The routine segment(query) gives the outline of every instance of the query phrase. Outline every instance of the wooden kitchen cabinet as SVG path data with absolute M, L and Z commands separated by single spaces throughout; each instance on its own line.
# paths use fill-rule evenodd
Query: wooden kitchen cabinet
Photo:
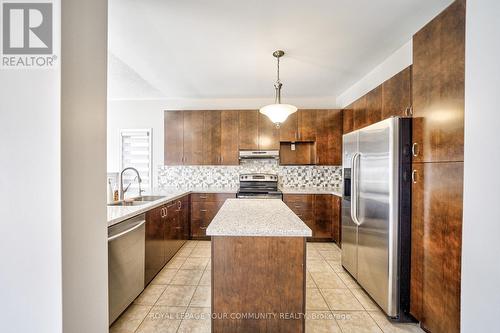
M 316 165 L 342 165 L 342 139 L 343 127 L 342 110 L 317 110 L 317 120 L 316 151 Z
M 366 109 L 366 95 L 364 95 L 353 103 L 353 130 L 356 130 L 365 127 L 368 123 L 368 119 Z
M 457 0 L 444 11 L 413 36 L 413 81 L 412 90 L 414 123 L 413 128 L 413 137 L 416 152 L 413 161 L 418 162 L 432 162 L 463 161 L 464 129 L 464 87 L 465 75 L 465 0 Z
M 204 111 L 183 111 L 184 117 L 183 126 L 184 124 L 183 133 L 184 133 L 183 137 L 184 147 L 183 151 L 184 159 L 184 165 L 199 165 L 203 164 L 203 143 L 204 121 Z
M 411 65 L 382 84 L 382 119 L 386 119 L 395 116 L 402 116 L 400 117 L 410 116 L 409 109 L 412 105 L 411 93 L 412 67 Z
M 167 206 L 163 205 L 147 212 L 146 213 L 145 240 L 145 285 L 147 285 L 162 268 L 166 264 L 165 253 L 165 248 L 164 239 L 166 231 L 166 222 L 165 224 L 166 215 L 165 210 Z
M 280 141 L 283 142 L 293 142 L 298 141 L 298 112 L 296 112 L 290 115 L 289 115 L 285 122 L 281 125 L 279 130 L 280 134 Z
M 183 134 L 184 136 L 183 111 L 164 111 L 164 160 L 165 165 L 183 165 L 183 140 L 184 142 Z
M 334 195 L 332 195 L 332 212 L 333 230 L 332 228 L 333 240 L 340 246 L 341 244 L 341 210 L 341 206 L 342 198 L 338 196 Z
M 239 112 L 239 149 L 246 150 L 259 150 L 259 111 L 255 110 L 243 110 Z
M 463 184 L 463 162 L 448 162 L 444 163 L 413 163 L 414 181 L 412 192 L 412 240 L 410 313 L 421 322 L 422 327 L 430 332 L 437 333 L 460 332 L 460 297 L 461 263 L 462 220 Z
M 221 150 L 220 154 L 221 158 L 221 164 L 226 165 L 239 165 L 239 111 L 221 111 Z
M 279 150 L 280 148 L 279 134 L 279 130 L 273 122 L 265 115 L 257 111 L 258 113 L 258 149 L 263 150 Z
M 333 208 L 333 204 L 332 195 L 328 194 L 320 195 L 314 195 L 314 215 L 315 219 L 314 228 L 314 238 L 322 238 L 329 239 L 333 238 L 333 218 L 332 214 Z
M 317 114 L 318 110 L 297 110 L 298 116 L 298 141 L 316 141 L 317 119 Z
M 354 111 L 353 108 L 353 103 L 346 108 L 342 111 L 343 114 L 343 134 L 346 134 L 353 131 L 354 129 L 354 122 L 353 115 Z
M 203 165 L 217 165 L 221 164 L 221 111 L 213 110 L 207 110 L 203 112 L 203 136 L 202 140 L 203 150 Z
M 365 111 L 366 115 L 366 120 L 365 127 L 370 125 L 378 122 L 382 120 L 382 87 L 383 86 L 379 85 L 368 93 L 366 95 L 366 107 Z
M 206 229 L 210 223 L 224 203 L 227 198 L 236 198 L 235 194 L 217 193 L 197 193 L 191 195 L 191 239 L 210 239 L 206 235 Z

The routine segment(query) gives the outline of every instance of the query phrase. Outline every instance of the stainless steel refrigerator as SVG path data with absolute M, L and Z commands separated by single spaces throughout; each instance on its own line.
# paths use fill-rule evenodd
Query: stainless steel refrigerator
M 355 279 L 388 316 L 400 321 L 412 320 L 409 314 L 409 296 L 411 221 L 411 119 L 407 118 L 394 117 L 347 134 L 343 135 L 343 175 L 342 222 L 342 265 Z

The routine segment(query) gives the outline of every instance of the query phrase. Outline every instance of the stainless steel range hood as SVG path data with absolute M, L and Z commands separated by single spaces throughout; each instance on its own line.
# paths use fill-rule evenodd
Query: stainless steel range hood
M 239 159 L 241 160 L 258 159 L 279 159 L 279 150 L 240 150 L 239 153 Z

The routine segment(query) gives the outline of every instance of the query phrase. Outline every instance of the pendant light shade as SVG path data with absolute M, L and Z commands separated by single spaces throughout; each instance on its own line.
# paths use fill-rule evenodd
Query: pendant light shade
M 279 128 L 281 123 L 285 122 L 289 115 L 290 115 L 297 111 L 297 107 L 289 104 L 281 104 L 281 92 L 282 84 L 280 80 L 279 73 L 279 66 L 280 58 L 284 55 L 284 51 L 278 50 L 273 53 L 273 55 L 277 60 L 277 80 L 274 85 L 275 89 L 275 103 L 260 108 L 260 113 L 266 115 Z

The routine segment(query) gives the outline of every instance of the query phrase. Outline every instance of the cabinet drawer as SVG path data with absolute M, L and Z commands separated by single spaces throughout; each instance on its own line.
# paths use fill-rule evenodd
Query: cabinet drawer
M 301 195 L 289 194 L 285 194 L 284 197 L 284 202 L 295 212 L 303 213 L 310 212 L 312 213 L 314 208 L 314 195 Z
M 191 217 L 192 221 L 202 221 L 207 223 L 207 226 L 215 216 L 223 204 L 223 202 L 193 202 L 191 206 Z
M 234 198 L 237 196 L 233 193 L 193 193 L 195 194 L 191 194 L 191 200 L 193 203 L 196 202 L 215 202 L 222 201 L 222 202 L 229 198 Z
M 205 223 L 204 221 L 198 220 L 193 220 L 191 223 L 191 237 L 197 238 L 202 237 L 206 237 L 206 230 L 208 226 L 209 223 Z

